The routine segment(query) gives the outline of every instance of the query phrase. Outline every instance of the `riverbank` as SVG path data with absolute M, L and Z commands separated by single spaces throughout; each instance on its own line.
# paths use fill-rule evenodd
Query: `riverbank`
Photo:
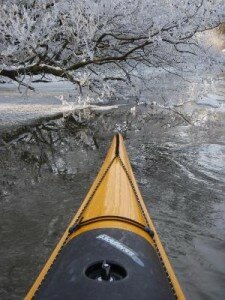
M 28 90 L 23 87 L 19 87 L 13 83 L 0 83 L 0 129 L 4 128 L 23 125 L 43 117 L 48 118 L 57 114 L 66 112 L 92 105 L 102 105 L 100 106 L 110 105 L 129 104 L 135 106 L 142 104 L 154 106 L 156 105 L 180 109 L 190 115 L 195 110 L 203 108 L 211 108 L 219 112 L 225 111 L 225 76 L 222 74 L 217 75 L 207 74 L 203 77 L 199 78 L 198 74 L 183 78 L 159 70 L 149 74 L 149 79 L 148 86 L 144 85 L 136 88 L 132 87 L 124 87 L 123 91 L 119 91 L 118 96 L 114 96 L 106 98 L 93 97 L 77 94 L 73 84 L 65 81 L 34 82 L 32 85 L 35 89 L 35 91 Z

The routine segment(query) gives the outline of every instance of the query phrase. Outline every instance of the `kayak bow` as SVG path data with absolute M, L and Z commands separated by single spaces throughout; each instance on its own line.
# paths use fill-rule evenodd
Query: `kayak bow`
M 184 295 L 146 208 L 135 179 L 126 151 L 122 136 L 118 133 L 114 138 L 105 160 L 92 186 L 80 207 L 28 293 L 25 299 L 82 299 L 86 300 L 97 299 L 138 300 L 149 299 L 158 300 L 185 299 Z

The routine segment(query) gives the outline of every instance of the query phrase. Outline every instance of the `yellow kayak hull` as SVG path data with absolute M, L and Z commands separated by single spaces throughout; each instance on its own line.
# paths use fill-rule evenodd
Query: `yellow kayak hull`
M 96 259 L 100 255 L 96 247 L 102 248 L 102 255 L 107 245 L 106 252 L 117 260 L 121 254 L 121 260 L 126 266 L 126 260 L 128 259 L 127 265 L 128 271 L 119 267 L 115 267 L 117 262 L 112 262 L 111 270 L 115 269 L 118 274 L 110 276 L 109 274 L 102 279 L 100 274 L 97 281 L 118 280 L 116 279 L 120 271 L 122 275 L 126 273 L 126 279 L 117 281 L 121 283 L 112 282 L 107 288 L 107 293 L 115 295 L 117 299 L 132 299 L 131 295 L 122 295 L 123 285 L 123 281 L 125 287 L 129 289 L 129 278 L 131 278 L 130 285 L 134 285 L 131 280 L 135 280 L 135 273 L 139 267 L 134 264 L 142 264 L 140 257 L 142 256 L 146 266 L 149 265 L 149 272 L 154 273 L 154 271 L 151 267 L 150 260 L 157 260 L 159 263 L 154 261 L 154 268 L 160 264 L 159 271 L 149 279 L 152 283 L 148 285 L 148 280 L 144 280 L 143 286 L 146 286 L 146 292 L 143 292 L 143 299 L 167 299 L 185 299 L 185 297 L 171 265 L 152 221 L 147 210 L 136 182 L 125 147 L 122 136 L 118 133 L 114 137 L 111 145 L 104 162 L 99 172 L 90 189 L 77 212 L 73 218 L 30 290 L 24 299 L 45 299 L 43 298 L 54 299 L 63 299 L 63 292 L 59 295 L 53 285 L 48 291 L 48 286 L 52 282 L 70 280 L 68 276 L 63 279 L 59 279 L 61 275 L 58 270 L 63 270 L 63 256 L 68 262 L 69 249 L 73 243 L 75 251 L 80 258 L 81 254 L 76 248 L 75 241 L 80 245 L 82 238 L 85 244 L 92 240 L 93 251 L 88 254 L 95 259 L 94 254 L 96 251 Z M 84 282 L 87 276 L 97 274 L 97 268 L 101 268 L 100 263 L 96 261 L 96 270 L 92 267 L 88 265 L 81 268 L 86 270 L 90 267 L 92 274 L 87 274 L 83 271 L 74 275 L 74 283 L 82 272 Z M 89 299 L 85 291 L 80 291 L 82 284 L 75 290 L 71 286 L 71 293 L 74 293 L 74 299 L 78 299 L 82 297 Z M 97 286 L 93 286 L 93 289 L 99 290 L 99 294 L 91 295 L 100 299 L 112 299 L 100 295 L 105 291 L 102 287 L 105 283 L 100 286 L 98 281 Z M 83 289 L 89 289 L 88 284 L 92 286 L 93 282 L 89 277 Z M 160 280 L 162 280 L 165 287 L 160 295 Z M 137 244 L 145 248 L 142 252 L 138 250 Z M 127 243 L 132 245 L 128 247 L 122 241 L 127 238 Z M 148 298 L 145 293 L 150 293 L 156 296 Z M 65 299 L 69 299 L 71 294 L 64 294 Z M 105 257 L 102 258 L 105 263 L 110 269 L 110 263 L 105 262 Z M 156 255 L 151 254 L 148 258 L 148 246 L 149 252 L 155 252 Z M 145 278 L 148 273 L 148 269 L 141 271 L 145 273 Z M 159 292 L 156 292 L 156 288 L 159 283 Z M 156 277 L 164 279 L 159 279 L 153 284 Z M 139 272 L 138 278 L 143 275 Z M 131 246 L 135 248 L 135 251 L 132 250 Z M 97 244 L 94 249 L 95 240 Z M 118 266 L 122 264 L 119 260 Z M 146 252 L 146 259 L 143 255 Z M 48 284 L 44 283 L 47 279 Z M 60 264 L 57 262 L 61 259 Z M 110 258 L 106 258 L 111 262 Z M 131 265 L 131 260 L 134 265 Z

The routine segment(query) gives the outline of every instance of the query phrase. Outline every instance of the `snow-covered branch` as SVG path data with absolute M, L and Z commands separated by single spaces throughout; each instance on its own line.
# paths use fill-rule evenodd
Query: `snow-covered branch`
M 177 59 L 177 55 L 188 54 L 193 55 L 198 45 L 192 38 L 197 32 L 218 26 L 224 19 L 224 0 L 213 1 L 209 0 L 160 0 L 156 1 L 142 0 L 82 0 L 78 1 L 68 0 L 61 1 L 57 0 L 46 1 L 42 0 L 10 0 L 6 2 L 2 0 L 0 16 L 0 75 L 20 82 L 22 77 L 44 74 L 49 74 L 67 79 L 81 86 L 91 87 L 98 80 L 103 82 L 111 78 L 130 79 L 130 71 L 135 65 L 142 63 L 149 67 L 161 66 L 164 61 L 171 65 Z M 119 73 L 113 76 L 104 71 L 107 68 Z

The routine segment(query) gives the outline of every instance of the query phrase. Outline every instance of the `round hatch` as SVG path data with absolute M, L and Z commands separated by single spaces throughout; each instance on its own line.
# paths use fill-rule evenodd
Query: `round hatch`
M 124 279 L 127 275 L 127 273 L 125 269 L 120 265 L 116 263 L 104 260 L 105 261 L 99 261 L 89 266 L 85 272 L 86 276 L 91 279 L 99 281 L 99 282 L 104 281 L 112 282 L 117 281 Z

